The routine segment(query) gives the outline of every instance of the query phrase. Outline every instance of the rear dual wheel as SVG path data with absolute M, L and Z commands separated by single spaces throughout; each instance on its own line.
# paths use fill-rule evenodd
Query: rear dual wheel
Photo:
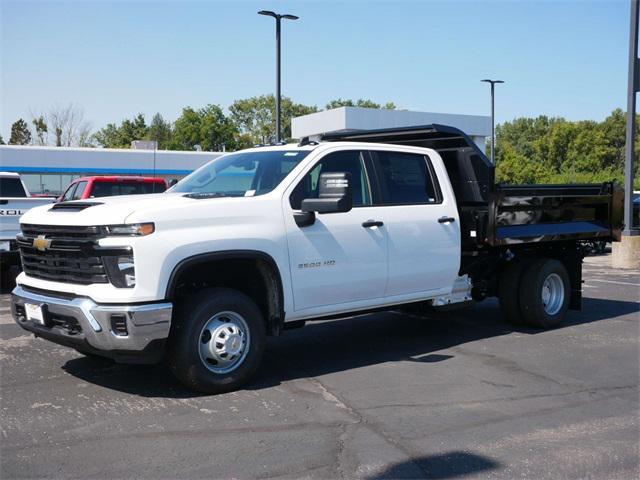
M 571 289 L 567 271 L 562 263 L 554 259 L 521 259 L 506 268 L 499 281 L 499 296 L 501 308 L 507 320 L 511 323 L 519 325 L 524 324 L 540 328 L 551 328 L 561 323 L 565 316 L 568 309 Z

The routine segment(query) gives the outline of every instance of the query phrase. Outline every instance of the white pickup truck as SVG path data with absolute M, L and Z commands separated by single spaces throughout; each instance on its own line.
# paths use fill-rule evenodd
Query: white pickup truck
M 613 184 L 568 186 L 495 186 L 492 165 L 464 133 L 448 126 L 431 126 L 329 135 L 295 145 L 274 145 L 227 154 L 200 168 L 164 194 L 64 202 L 31 210 L 23 218 L 18 240 L 24 270 L 12 295 L 12 310 L 16 323 L 35 335 L 85 353 L 109 357 L 121 362 L 155 362 L 165 356 L 172 371 L 189 388 L 212 393 L 236 390 L 255 373 L 265 349 L 266 337 L 311 320 L 416 304 L 431 307 L 465 304 L 498 295 L 507 320 L 539 327 L 555 327 L 569 308 L 581 308 L 581 239 L 615 239 L 619 235 L 622 202 L 619 190 Z
M 30 197 L 29 192 L 17 173 L 11 172 L 0 172 L 0 270 L 3 271 L 9 267 L 19 265 L 19 257 L 16 236 L 20 231 L 19 219 L 25 212 L 34 207 L 52 203 L 53 199 Z

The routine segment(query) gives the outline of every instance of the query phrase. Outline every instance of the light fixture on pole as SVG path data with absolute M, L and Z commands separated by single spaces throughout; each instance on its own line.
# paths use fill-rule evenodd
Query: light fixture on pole
M 495 140 L 496 142 L 495 133 L 495 84 L 505 83 L 504 81 L 500 80 L 483 79 L 482 82 L 491 83 L 491 120 L 492 124 L 491 139 L 491 160 L 492 164 L 495 164 Z
M 289 14 L 278 14 L 272 11 L 261 10 L 257 14 L 273 17 L 276 21 L 276 94 L 275 98 L 276 102 L 276 141 L 278 144 L 281 140 L 281 19 L 296 20 L 300 17 Z

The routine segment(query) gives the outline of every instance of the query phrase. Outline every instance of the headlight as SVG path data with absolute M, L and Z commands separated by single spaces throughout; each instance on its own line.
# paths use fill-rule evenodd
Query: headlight
M 113 225 L 104 227 L 107 235 L 120 236 L 145 236 L 151 234 L 155 231 L 155 227 L 154 223 L 141 223 L 139 224 L 117 225 Z
M 112 284 L 118 288 L 132 288 L 136 285 L 134 262 L 133 255 L 127 255 L 125 256 L 111 256 L 103 257 L 103 259 L 107 273 Z

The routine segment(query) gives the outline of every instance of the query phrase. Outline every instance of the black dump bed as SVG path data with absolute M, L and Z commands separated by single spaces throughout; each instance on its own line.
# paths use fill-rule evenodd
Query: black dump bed
M 495 169 L 486 156 L 468 136 L 458 129 L 448 126 L 435 124 L 431 125 L 375 130 L 338 132 L 318 136 L 321 141 L 351 141 L 396 144 L 431 148 L 437 151 L 442 157 L 454 190 L 461 220 L 462 250 L 467 254 L 493 247 L 512 247 L 540 242 L 553 242 L 571 240 L 618 240 L 622 226 L 623 198 L 622 190 L 613 183 L 586 185 L 506 185 L 495 184 Z

